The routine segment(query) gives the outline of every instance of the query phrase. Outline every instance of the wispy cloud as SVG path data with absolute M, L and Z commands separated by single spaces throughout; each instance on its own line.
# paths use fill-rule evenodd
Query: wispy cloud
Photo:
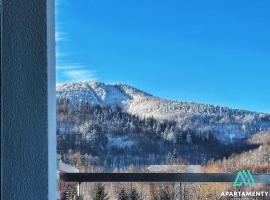
M 74 82 L 78 81 L 95 80 L 97 79 L 96 75 L 96 71 L 92 70 L 71 70 L 67 71 L 64 71 L 64 75 L 66 76 L 67 80 Z
M 89 70 L 89 65 L 87 65 L 81 64 L 81 59 L 79 62 L 75 60 L 72 56 L 72 51 L 67 53 L 66 50 L 68 49 L 63 49 L 62 43 L 70 42 L 70 40 L 69 35 L 65 28 L 69 26 L 64 21 L 60 21 L 57 19 L 61 19 L 60 14 L 61 9 L 60 8 L 64 6 L 69 6 L 69 2 L 66 0 L 56 0 L 56 29 L 55 33 L 56 49 L 56 59 L 57 67 L 56 65 L 57 75 L 57 82 L 74 82 L 90 80 L 97 80 L 96 70 L 92 70 L 92 66 Z
M 67 56 L 69 54 L 65 53 L 64 53 L 58 50 L 60 49 L 56 48 L 56 57 L 59 61 L 60 58 L 63 58 Z
M 57 74 L 61 76 L 63 81 L 73 82 L 91 80 L 97 80 L 97 74 L 95 70 L 89 69 L 90 68 L 86 66 L 79 63 L 64 63 L 66 64 L 61 64 L 57 65 L 56 70 L 57 70 Z
M 83 69 L 87 66 L 82 65 L 79 63 L 67 63 L 65 64 L 61 64 L 57 65 L 56 70 L 72 70 Z
M 56 42 L 59 42 L 67 39 L 67 33 L 62 31 L 57 30 L 60 28 L 56 28 L 55 34 L 55 38 Z

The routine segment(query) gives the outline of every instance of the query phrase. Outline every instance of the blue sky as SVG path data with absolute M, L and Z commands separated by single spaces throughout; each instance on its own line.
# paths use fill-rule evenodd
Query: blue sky
M 56 0 L 56 11 L 57 71 L 57 82 L 64 82 L 89 80 L 94 80 L 107 83 L 125 83 L 160 97 L 171 99 L 207 103 L 270 113 L 270 11 L 270 0 L 219 0 L 190 1 L 170 0 L 79 0 Z

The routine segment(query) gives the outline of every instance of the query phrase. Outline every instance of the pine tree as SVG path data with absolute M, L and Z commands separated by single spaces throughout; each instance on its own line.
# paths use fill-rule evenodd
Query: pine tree
M 128 195 L 125 189 L 126 188 L 122 188 L 118 194 L 118 198 L 116 199 L 121 200 L 128 200 Z
M 166 186 L 165 188 L 160 190 L 159 199 L 162 200 L 170 200 L 174 199 L 173 196 L 174 196 L 171 190 Z
M 70 185 L 68 185 L 65 189 L 64 195 L 64 199 L 70 200 L 68 199 L 77 200 L 78 198 L 76 189 L 76 185 L 72 184 Z
M 172 164 L 172 161 L 173 157 L 170 151 L 167 155 L 166 160 L 167 164 Z
M 99 184 L 96 184 L 95 189 L 95 195 L 93 199 L 94 200 L 109 200 L 109 198 L 106 192 L 105 191 L 104 185 L 100 184 L 102 183 L 97 183 Z
M 175 147 L 172 154 L 173 160 L 176 160 L 177 158 L 177 149 Z
M 192 138 L 190 132 L 188 132 L 186 136 L 186 140 L 187 144 L 192 144 Z
M 130 196 L 129 194 L 130 198 L 128 199 L 133 200 L 139 200 L 140 198 L 139 199 L 139 194 L 137 190 L 133 187 L 132 187 L 130 192 Z
M 179 131 L 177 135 L 177 143 L 179 144 L 183 143 L 183 132 L 181 131 Z

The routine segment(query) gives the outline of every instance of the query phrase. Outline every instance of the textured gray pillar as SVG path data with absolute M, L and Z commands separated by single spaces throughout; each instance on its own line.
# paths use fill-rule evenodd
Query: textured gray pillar
M 1 72 L 1 199 L 10 200 L 24 199 L 29 200 L 55 199 L 53 188 L 55 185 L 55 125 L 54 62 L 54 18 L 53 1 L 39 0 L 3 0 L 2 15 L 2 49 Z M 46 16 L 48 12 L 51 16 Z

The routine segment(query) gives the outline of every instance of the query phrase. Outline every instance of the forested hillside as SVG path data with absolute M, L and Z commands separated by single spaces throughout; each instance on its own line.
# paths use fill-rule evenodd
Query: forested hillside
M 58 100 L 57 113 L 57 129 L 58 145 L 57 149 L 65 155 L 63 159 L 72 164 L 78 165 L 78 163 L 70 158 L 74 154 L 79 153 L 82 158 L 80 165 L 104 168 L 103 170 L 111 170 L 124 169 L 131 165 L 137 168 L 141 168 L 148 165 L 167 164 L 200 164 L 205 163 L 211 159 L 216 159 L 257 146 L 256 144 L 239 143 L 236 147 L 232 144 L 222 144 L 210 130 L 207 134 L 197 134 L 192 130 L 182 130 L 175 121 L 160 121 L 153 118 L 141 118 L 123 111 L 121 107 L 117 107 L 94 105 L 82 102 L 76 105 L 71 104 L 69 100 Z
M 109 106 L 113 108 L 117 106 L 121 107 L 124 112 L 143 118 L 145 117 L 163 121 L 174 121 L 179 128 L 184 131 L 192 130 L 193 133 L 197 135 L 208 135 L 209 132 L 213 133 L 218 140 L 224 143 L 234 143 L 246 138 L 253 134 L 263 131 L 270 130 L 270 115 L 265 113 L 259 113 L 236 109 L 232 109 L 224 107 L 190 102 L 173 101 L 153 96 L 147 93 L 127 85 L 121 84 L 116 84 L 112 85 L 91 81 L 89 82 L 85 82 L 58 84 L 57 87 L 57 97 L 58 101 L 63 100 L 69 100 L 69 103 L 75 107 L 82 103 L 87 103 L 92 105 Z

